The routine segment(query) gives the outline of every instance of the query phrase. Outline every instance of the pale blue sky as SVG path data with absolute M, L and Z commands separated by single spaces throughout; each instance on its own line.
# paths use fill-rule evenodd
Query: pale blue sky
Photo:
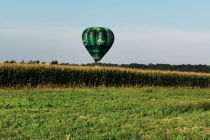
M 181 64 L 210 64 L 210 1 L 208 0 L 118 0 L 42 0 L 0 0 L 0 61 L 15 59 L 16 61 L 25 60 L 38 59 L 42 61 L 49 61 L 55 59 L 61 62 L 80 63 L 92 63 L 92 59 L 85 49 L 82 43 L 81 38 L 82 31 L 87 27 L 92 26 L 105 26 L 111 28 L 115 34 L 116 40 L 113 46 L 101 62 L 110 63 L 158 63 Z

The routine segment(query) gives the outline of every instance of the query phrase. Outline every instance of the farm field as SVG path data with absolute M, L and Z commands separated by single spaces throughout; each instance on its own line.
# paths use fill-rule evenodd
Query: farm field
M 81 66 L 59 65 L 37 64 L 0 64 L 0 87 L 62 87 L 140 87 L 151 86 L 174 87 L 179 87 L 210 88 L 210 73 L 184 72 L 171 71 L 151 70 L 133 69 L 129 68 L 117 67 L 95 66 Z
M 0 90 L 0 138 L 3 139 L 87 139 L 120 139 L 186 139 L 210 139 L 210 89 L 198 89 L 176 88 L 148 87 L 142 88 L 57 88 L 30 88 L 16 89 L 6 88 Z

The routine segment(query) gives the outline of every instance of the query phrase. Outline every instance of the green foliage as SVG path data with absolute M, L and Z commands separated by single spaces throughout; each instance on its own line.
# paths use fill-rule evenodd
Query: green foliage
M 206 87 L 210 87 L 210 74 L 200 73 L 175 72 L 165 71 L 138 70 L 116 67 L 107 67 L 97 66 L 93 67 L 77 66 L 67 66 L 53 65 L 31 64 L 0 64 L 0 87 L 21 87 L 26 86 L 26 87 L 49 86 L 68 86 L 73 87 L 77 86 L 82 87 L 136 87 L 153 86 L 176 87 L 198 87 L 202 88 Z
M 0 91 L 0 139 L 61 139 L 72 138 L 76 140 L 79 139 L 94 139 L 98 140 L 103 139 L 114 139 L 118 140 L 137 139 L 158 139 L 162 140 L 169 139 L 210 139 L 210 94 L 209 89 L 189 89 L 153 88 L 134 89 L 109 89 L 105 88 L 99 89 L 41 89 L 34 89 L 12 90 L 5 89 Z

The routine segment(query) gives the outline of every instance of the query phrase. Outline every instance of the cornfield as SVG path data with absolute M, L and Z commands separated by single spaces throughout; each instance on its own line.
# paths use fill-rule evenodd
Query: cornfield
M 206 87 L 210 87 L 210 74 L 204 73 L 183 72 L 169 71 L 147 70 L 132 69 L 119 67 L 113 67 L 91 66 L 68 66 L 58 65 L 36 64 L 0 64 L 0 87 L 25 87 L 52 86 L 85 87 L 134 87 L 153 86 L 176 87 L 198 87 L 202 88 Z

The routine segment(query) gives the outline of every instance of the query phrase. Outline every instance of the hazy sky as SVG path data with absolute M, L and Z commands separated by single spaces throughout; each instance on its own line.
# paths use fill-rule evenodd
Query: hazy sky
M 50 61 L 56 59 L 60 62 L 79 63 L 91 63 L 93 60 L 86 50 L 82 43 L 81 36 L 84 29 L 90 26 L 102 26 L 109 27 L 115 34 L 115 41 L 113 46 L 107 54 L 101 61 L 105 63 L 145 63 L 143 64 L 154 63 L 183 64 L 210 64 L 210 0 L 0 0 L 0 61 L 9 60 L 21 61 L 22 59 L 27 61 L 30 60 Z

